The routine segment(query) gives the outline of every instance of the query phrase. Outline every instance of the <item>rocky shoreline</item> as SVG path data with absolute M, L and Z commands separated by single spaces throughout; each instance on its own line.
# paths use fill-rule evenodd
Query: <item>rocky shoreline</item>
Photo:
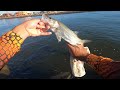
M 43 13 L 39 14 L 30 15 L 22 16 L 16 16 L 4 17 L 0 17 L 0 21 L 2 19 L 6 19 L 19 18 L 30 17 L 37 16 L 41 16 Z M 46 13 L 44 14 L 53 15 L 64 14 L 77 13 L 81 13 L 86 11 L 65 11 L 67 12 L 54 13 Z

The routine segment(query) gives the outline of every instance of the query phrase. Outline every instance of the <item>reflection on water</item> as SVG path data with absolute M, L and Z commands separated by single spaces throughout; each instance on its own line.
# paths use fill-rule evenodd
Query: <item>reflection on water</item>
M 34 79 L 59 79 L 63 78 L 70 79 L 72 78 L 70 66 L 69 61 L 69 53 L 65 43 L 63 40 L 59 44 L 54 34 L 50 35 L 52 36 L 42 37 L 33 37 L 27 38 L 23 44 L 20 52 L 15 55 L 10 61 L 8 64 L 10 71 L 10 75 L 9 73 L 8 78 L 15 78 Z M 92 53 L 103 56 L 112 58 L 115 60 L 119 60 L 120 56 L 119 57 L 120 50 L 119 45 L 120 47 L 120 24 L 120 13 L 116 11 L 112 12 L 108 12 L 102 11 L 104 12 L 93 12 L 77 13 L 71 14 L 55 15 L 51 15 L 51 16 L 67 25 L 68 27 L 74 31 L 79 31 L 78 36 L 82 39 L 88 39 L 92 41 L 93 42 L 89 43 L 88 43 L 84 45 L 89 47 L 91 52 Z M 37 16 L 35 17 L 28 17 L 22 18 L 6 19 L 0 20 L 0 35 L 1 35 L 14 27 L 19 24 L 27 20 L 34 18 L 39 18 L 42 16 Z M 86 75 L 79 79 L 100 79 L 101 77 L 97 75 L 95 71 L 91 69 L 88 65 L 85 65 L 86 71 Z

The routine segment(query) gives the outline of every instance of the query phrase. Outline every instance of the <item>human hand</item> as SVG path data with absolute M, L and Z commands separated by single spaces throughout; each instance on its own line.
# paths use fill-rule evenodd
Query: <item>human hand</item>
M 41 21 L 43 20 L 37 19 L 31 19 L 33 20 L 29 20 L 17 26 L 12 30 L 23 38 L 24 41 L 27 37 L 32 36 L 45 36 L 53 34 L 51 32 L 47 32 L 47 31 L 50 27 L 48 24 L 48 23 Z
M 72 44 L 67 43 L 67 45 L 69 49 L 69 50 L 73 57 L 81 59 L 85 58 L 89 53 L 90 55 L 90 52 L 88 48 L 84 47 L 85 46 L 80 44 L 76 46 L 70 45 Z
M 47 32 L 47 31 L 50 27 L 48 24 L 48 23 L 41 21 L 43 20 L 37 19 L 32 19 L 34 20 L 30 20 L 24 23 L 23 24 L 25 28 L 29 35 L 30 36 L 45 36 L 53 34 L 51 32 Z

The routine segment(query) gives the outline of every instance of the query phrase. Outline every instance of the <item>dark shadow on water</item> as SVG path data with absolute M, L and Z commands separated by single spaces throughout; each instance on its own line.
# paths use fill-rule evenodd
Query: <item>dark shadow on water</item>
M 70 72 L 63 72 L 59 74 L 54 76 L 51 76 L 50 79 L 72 79 L 72 76 Z
M 8 66 L 9 65 L 6 65 L 1 69 L 0 74 L 0 79 L 7 79 L 10 74 L 10 70 Z

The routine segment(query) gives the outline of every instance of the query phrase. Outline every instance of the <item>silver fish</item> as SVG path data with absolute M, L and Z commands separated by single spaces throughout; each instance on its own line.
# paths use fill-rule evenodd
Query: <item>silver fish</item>
M 85 43 L 90 42 L 90 40 L 83 40 L 79 38 L 76 34 L 65 25 L 62 23 L 52 18 L 47 15 L 43 14 L 42 16 L 42 20 L 46 22 L 50 25 L 51 28 L 50 28 L 55 34 L 59 42 L 62 40 L 60 39 L 63 39 L 72 45 L 84 44 Z M 76 77 L 81 77 L 85 75 L 86 74 L 84 66 L 84 62 L 76 59 L 70 55 L 70 63 L 73 75 Z M 89 48 L 87 47 L 85 47 L 88 51 L 90 54 Z

